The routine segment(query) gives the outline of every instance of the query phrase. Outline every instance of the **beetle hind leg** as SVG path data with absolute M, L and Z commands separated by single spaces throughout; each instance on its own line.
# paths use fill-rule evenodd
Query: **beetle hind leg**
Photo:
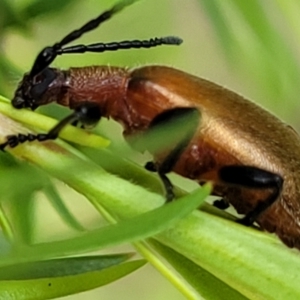
M 247 226 L 251 225 L 256 221 L 257 217 L 272 205 L 278 198 L 282 190 L 283 181 L 282 177 L 276 174 L 259 168 L 248 166 L 225 166 L 219 170 L 219 176 L 221 181 L 226 184 L 229 185 L 239 186 L 243 188 L 256 189 L 271 189 L 272 191 L 270 195 L 265 199 L 258 202 L 254 209 L 246 214 L 247 215 L 238 221 L 238 222 Z

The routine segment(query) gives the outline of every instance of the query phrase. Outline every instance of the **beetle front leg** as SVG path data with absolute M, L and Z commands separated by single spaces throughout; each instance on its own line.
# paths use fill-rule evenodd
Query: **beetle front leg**
M 271 189 L 274 191 L 267 198 L 259 202 L 253 210 L 246 214 L 247 215 L 238 221 L 238 222 L 247 226 L 251 225 L 256 221 L 257 217 L 273 204 L 278 198 L 282 190 L 283 178 L 275 173 L 269 172 L 259 168 L 248 166 L 226 166 L 221 168 L 219 172 L 219 176 L 222 181 L 227 184 L 234 185 L 247 188 L 260 189 Z
M 5 147 L 9 146 L 9 147 L 13 148 L 19 145 L 20 143 L 37 141 L 41 142 L 43 141 L 56 139 L 59 133 L 67 124 L 71 123 L 76 120 L 75 112 L 62 120 L 53 128 L 47 133 L 29 134 L 21 134 L 11 135 L 7 136 L 7 140 L 4 144 L 0 144 L 0 150 L 4 151 Z
M 76 108 L 74 112 L 62 120 L 54 127 L 47 133 L 30 134 L 24 135 L 26 134 L 19 134 L 7 136 L 7 141 L 0 145 L 0 150 L 4 151 L 5 147 L 9 146 L 9 147 L 13 148 L 19 145 L 20 143 L 36 141 L 42 142 L 48 140 L 53 140 L 57 138 L 60 132 L 66 125 L 74 123 L 80 122 L 85 125 L 89 126 L 94 125 L 100 120 L 101 116 L 100 110 L 96 105 L 85 104 L 77 108 Z

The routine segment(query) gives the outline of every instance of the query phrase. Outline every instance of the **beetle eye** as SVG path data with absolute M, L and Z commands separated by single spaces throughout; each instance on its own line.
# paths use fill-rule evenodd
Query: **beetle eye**
M 36 76 L 35 75 L 33 87 L 31 89 L 30 93 L 33 99 L 37 100 L 41 98 L 44 93 L 45 93 L 49 86 L 54 80 L 56 77 L 56 76 L 55 72 L 51 69 L 47 68 L 41 73 Z

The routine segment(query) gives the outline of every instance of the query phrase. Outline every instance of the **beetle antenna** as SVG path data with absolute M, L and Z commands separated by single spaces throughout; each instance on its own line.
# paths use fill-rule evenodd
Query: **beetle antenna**
M 32 78 L 41 72 L 46 68 L 53 62 L 57 55 L 58 51 L 60 51 L 63 46 L 77 39 L 87 32 L 95 29 L 102 23 L 107 20 L 127 6 L 128 6 L 137 1 L 138 0 L 125 0 L 118 3 L 110 9 L 102 13 L 96 18 L 91 20 L 78 29 L 73 31 L 63 38 L 60 42 L 56 43 L 52 46 L 46 47 L 39 53 L 36 59 L 30 72 L 30 78 Z
M 179 45 L 182 43 L 182 39 L 172 36 L 167 36 L 169 37 L 155 38 L 148 40 L 140 40 L 124 41 L 118 42 L 102 43 L 98 43 L 87 45 L 76 45 L 64 48 L 58 50 L 56 54 L 59 55 L 76 53 L 93 52 L 98 53 L 108 51 L 114 51 L 123 49 L 138 48 L 150 48 L 162 45 Z

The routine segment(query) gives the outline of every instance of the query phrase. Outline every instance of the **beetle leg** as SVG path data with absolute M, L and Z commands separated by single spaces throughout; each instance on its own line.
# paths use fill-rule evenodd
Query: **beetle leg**
M 163 184 L 165 188 L 166 194 L 166 202 L 169 202 L 173 200 L 174 198 L 173 185 L 169 179 L 166 175 L 169 171 L 165 172 L 164 167 L 161 166 L 157 168 L 156 164 L 154 162 L 150 161 L 145 164 L 145 169 L 151 172 L 157 172 L 162 181 Z
M 143 142 L 143 146 L 155 156 L 160 156 L 157 154 L 167 152 L 167 155 L 164 154 L 163 160 L 158 163 L 154 162 L 148 162 L 145 166 L 146 169 L 153 172 L 157 172 L 165 188 L 166 194 L 166 201 L 169 202 L 174 199 L 173 186 L 171 182 L 166 175 L 168 173 L 172 170 L 182 153 L 193 137 L 198 127 L 200 117 L 200 113 L 196 108 L 188 107 L 184 107 L 180 108 L 176 108 L 165 111 L 154 118 L 139 143 Z
M 24 135 L 26 134 L 21 134 L 11 135 L 7 137 L 7 141 L 0 145 L 0 150 L 4 151 L 5 146 L 9 146 L 12 148 L 16 147 L 18 144 L 26 142 L 39 141 L 39 142 L 49 140 L 53 140 L 57 138 L 60 132 L 66 125 L 71 124 L 75 122 L 80 122 L 86 125 L 94 125 L 100 120 L 101 116 L 100 112 L 98 107 L 85 104 L 76 109 L 73 113 L 63 119 L 54 127 L 47 133 L 30 134 Z
M 217 199 L 219 200 L 215 200 L 213 203 L 213 207 L 214 206 L 222 210 L 224 210 L 228 208 L 230 206 L 228 202 L 223 199 Z
M 150 161 L 146 163 L 144 167 L 145 167 L 145 169 L 151 172 L 157 172 L 157 168 L 154 162 L 152 161 Z
M 79 122 L 80 121 L 76 120 L 72 122 L 71 125 L 75 127 L 77 127 Z
M 283 178 L 280 176 L 271 172 L 269 172 L 259 168 L 248 166 L 226 166 L 221 168 L 219 172 L 220 179 L 225 183 L 239 186 L 247 188 L 262 189 L 271 189 L 274 191 L 264 200 L 259 202 L 253 210 L 249 212 L 246 216 L 238 221 L 238 222 L 247 226 L 251 225 L 256 221 L 257 217 L 273 204 L 278 198 L 282 190 Z

